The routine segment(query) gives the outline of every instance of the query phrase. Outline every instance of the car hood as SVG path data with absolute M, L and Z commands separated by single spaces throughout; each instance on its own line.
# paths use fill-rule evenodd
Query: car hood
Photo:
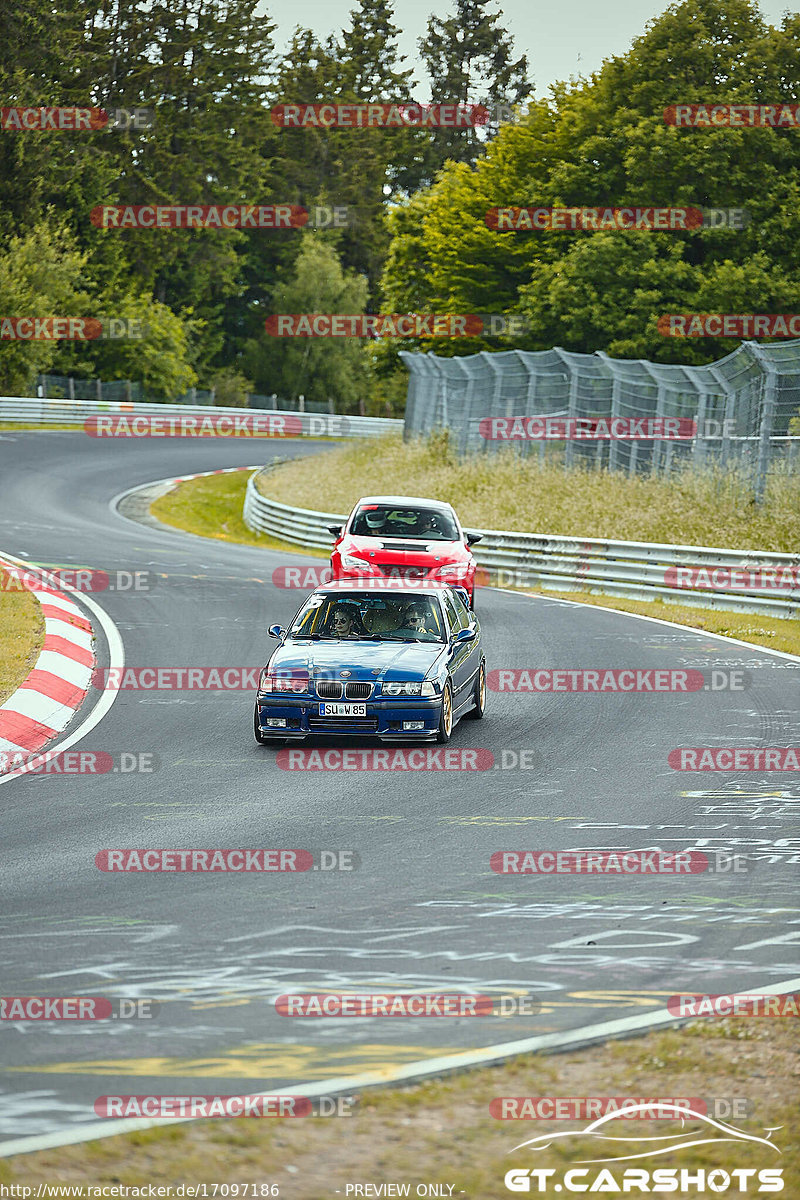
M 470 560 L 471 553 L 462 541 L 434 541 L 394 538 L 356 537 L 347 535 L 339 546 L 340 553 L 354 554 L 374 563 L 395 563 L 399 565 L 430 566 L 440 563 L 448 563 Z
M 427 676 L 438 659 L 446 654 L 447 647 L 440 643 L 408 643 L 357 641 L 337 640 L 316 643 L 287 641 L 274 652 L 268 664 L 270 672 L 284 671 L 300 678 L 318 675 L 338 678 L 342 670 L 349 670 L 351 680 L 422 680 Z

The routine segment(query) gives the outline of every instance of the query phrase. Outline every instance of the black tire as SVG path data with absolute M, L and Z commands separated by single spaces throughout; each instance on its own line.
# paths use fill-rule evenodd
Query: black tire
M 477 720 L 482 719 L 485 711 L 486 697 L 486 678 L 485 661 L 482 661 L 476 679 L 473 692 L 474 706 L 466 715 L 470 719 Z
M 452 688 L 449 680 L 445 685 L 442 702 L 439 725 L 435 741 L 439 744 L 445 744 L 449 741 L 452 734 L 453 722 L 453 711 Z

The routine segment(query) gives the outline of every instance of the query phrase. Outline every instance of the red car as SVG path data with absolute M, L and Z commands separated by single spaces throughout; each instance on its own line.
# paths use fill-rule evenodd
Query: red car
M 402 496 L 367 496 L 358 501 L 344 526 L 328 526 L 336 540 L 331 556 L 333 579 L 359 579 L 381 576 L 406 580 L 415 579 L 460 586 L 466 589 L 474 608 L 476 562 L 469 547 L 481 540 L 479 535 L 463 531 L 453 507 L 446 502 Z

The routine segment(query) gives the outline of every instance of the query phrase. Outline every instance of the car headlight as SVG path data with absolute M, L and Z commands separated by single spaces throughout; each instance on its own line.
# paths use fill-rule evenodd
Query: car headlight
M 389 696 L 411 696 L 434 697 L 436 693 L 433 681 L 400 681 L 384 682 L 382 686 L 383 694 Z
M 351 570 L 357 570 L 373 572 L 374 568 L 373 564 L 355 556 L 343 553 L 341 556 L 341 564 L 344 569 Z
M 451 564 L 446 564 L 438 568 L 434 573 L 437 578 L 450 579 L 463 579 L 468 575 L 470 567 L 468 563 L 455 563 Z
M 269 673 L 265 668 L 261 673 L 258 692 L 278 694 L 292 693 L 297 694 L 306 694 L 309 688 L 308 679 Z

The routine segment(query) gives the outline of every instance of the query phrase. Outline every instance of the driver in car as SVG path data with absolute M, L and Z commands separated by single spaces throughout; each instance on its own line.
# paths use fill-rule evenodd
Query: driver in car
M 358 638 L 360 635 L 360 630 L 355 614 L 351 612 L 347 607 L 339 606 L 334 609 L 332 616 L 331 625 L 332 632 L 334 636 L 346 638 Z
M 396 632 L 413 636 L 435 633 L 434 629 L 427 627 L 431 624 L 430 615 L 427 606 L 415 600 L 409 604 L 402 616 L 402 623 Z

